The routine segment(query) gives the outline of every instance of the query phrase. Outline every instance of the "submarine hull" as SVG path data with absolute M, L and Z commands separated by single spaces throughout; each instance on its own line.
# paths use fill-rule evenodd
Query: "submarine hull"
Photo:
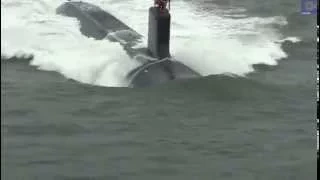
M 138 48 L 140 49 L 132 48 L 138 43 L 140 43 L 143 36 L 125 24 L 109 13 L 97 6 L 84 2 L 78 2 L 70 1 L 63 4 L 56 9 L 57 14 L 76 18 L 80 23 L 80 30 L 83 35 L 94 38 L 98 40 L 102 40 L 107 39 L 111 41 L 120 43 L 129 56 L 134 60 L 140 61 L 143 65 L 134 69 L 128 73 L 127 78 L 130 83 L 129 87 L 147 87 L 162 84 L 173 80 L 194 78 L 200 76 L 199 74 L 183 64 L 175 60 L 171 56 L 160 60 L 153 57 L 147 48 Z

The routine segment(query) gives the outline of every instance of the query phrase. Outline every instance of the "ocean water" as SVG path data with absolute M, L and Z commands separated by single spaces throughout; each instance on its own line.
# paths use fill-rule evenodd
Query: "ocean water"
M 55 0 L 1 0 L 1 177 L 6 180 L 29 179 L 172 179 L 235 179 L 240 180 L 269 179 L 316 179 L 316 91 L 317 68 L 316 61 L 316 15 L 300 15 L 300 1 L 284 0 L 280 2 L 275 0 L 174 0 L 171 5 L 172 23 L 171 52 L 175 58 L 202 74 L 202 78 L 179 82 L 171 82 L 160 86 L 141 89 L 128 88 L 125 75 L 140 64 L 128 56 L 119 44 L 87 38 L 80 33 L 78 22 L 74 19 L 56 15 L 55 9 L 65 1 Z M 148 8 L 154 1 L 136 0 L 85 0 L 105 9 L 143 35 L 147 35 Z M 144 39 L 142 46 L 147 45 Z

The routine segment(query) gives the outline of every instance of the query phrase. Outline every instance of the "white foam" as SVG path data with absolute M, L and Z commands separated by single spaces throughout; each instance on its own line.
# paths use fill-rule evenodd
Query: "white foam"
M 61 2 L 49 1 L 23 1 L 23 3 L 5 0 L 2 0 L 1 9 L 1 22 L 3 22 L 1 32 L 2 37 L 1 44 L 1 54 L 12 56 L 16 54 L 33 54 L 35 57 L 31 64 L 39 67 L 40 69 L 60 72 L 66 77 L 76 80 L 80 82 L 106 86 L 127 86 L 125 79 L 126 74 L 132 69 L 139 65 L 137 61 L 132 61 L 123 50 L 122 46 L 117 43 L 112 43 L 106 40 L 102 41 L 97 41 L 93 39 L 85 37 L 80 33 L 78 22 L 74 19 L 61 16 L 55 14 L 55 10 Z
M 123 49 L 119 44 L 106 41 L 97 41 L 81 35 L 78 22 L 74 19 L 56 15 L 54 10 L 65 1 L 49 0 L 1 0 L 1 54 L 10 56 L 19 53 L 28 53 L 36 55 L 31 65 L 35 65 L 44 70 L 51 70 L 59 72 L 68 78 L 74 79 L 80 82 L 106 86 L 126 86 L 124 75 L 140 64 L 128 57 Z M 252 71 L 252 64 L 261 63 L 276 65 L 278 60 L 287 56 L 280 46 L 282 40 L 286 38 L 280 35 L 271 24 L 286 25 L 286 20 L 282 17 L 259 18 L 255 17 L 240 19 L 227 18 L 214 13 L 216 11 L 198 11 L 193 3 L 177 0 L 171 3 L 172 24 L 171 39 L 171 53 L 180 61 L 204 75 L 227 73 L 242 75 Z M 111 13 L 146 37 L 148 21 L 148 9 L 154 1 L 137 0 L 125 1 L 103 0 L 85 0 L 101 7 Z M 234 10 L 240 15 L 244 11 Z M 299 40 L 292 38 L 288 40 L 295 42 Z M 146 38 L 142 45 L 146 47 Z

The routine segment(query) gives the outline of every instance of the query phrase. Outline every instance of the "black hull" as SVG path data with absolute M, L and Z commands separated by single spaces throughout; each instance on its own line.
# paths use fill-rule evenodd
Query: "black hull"
M 110 14 L 95 5 L 83 2 L 66 2 L 57 8 L 57 13 L 65 16 L 77 18 L 80 22 L 81 26 L 80 31 L 86 36 L 100 40 L 107 39 L 111 41 L 119 42 L 130 57 L 142 62 L 144 64 L 130 72 L 127 77 L 130 82 L 130 87 L 143 87 L 157 85 L 173 80 L 190 78 L 199 77 L 200 75 L 186 66 L 174 60 L 170 57 L 160 60 L 154 60 L 149 52 L 147 48 L 136 49 L 132 47 L 141 41 L 142 36 L 131 28 Z M 149 58 L 142 58 L 144 57 L 151 57 Z

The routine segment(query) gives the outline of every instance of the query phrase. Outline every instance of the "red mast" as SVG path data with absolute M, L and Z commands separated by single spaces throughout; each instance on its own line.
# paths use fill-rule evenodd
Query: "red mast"
M 161 11 L 163 11 L 168 8 L 166 8 L 167 6 L 168 3 L 169 5 L 169 9 L 167 10 L 170 10 L 170 0 L 154 0 L 154 6 L 160 8 Z

